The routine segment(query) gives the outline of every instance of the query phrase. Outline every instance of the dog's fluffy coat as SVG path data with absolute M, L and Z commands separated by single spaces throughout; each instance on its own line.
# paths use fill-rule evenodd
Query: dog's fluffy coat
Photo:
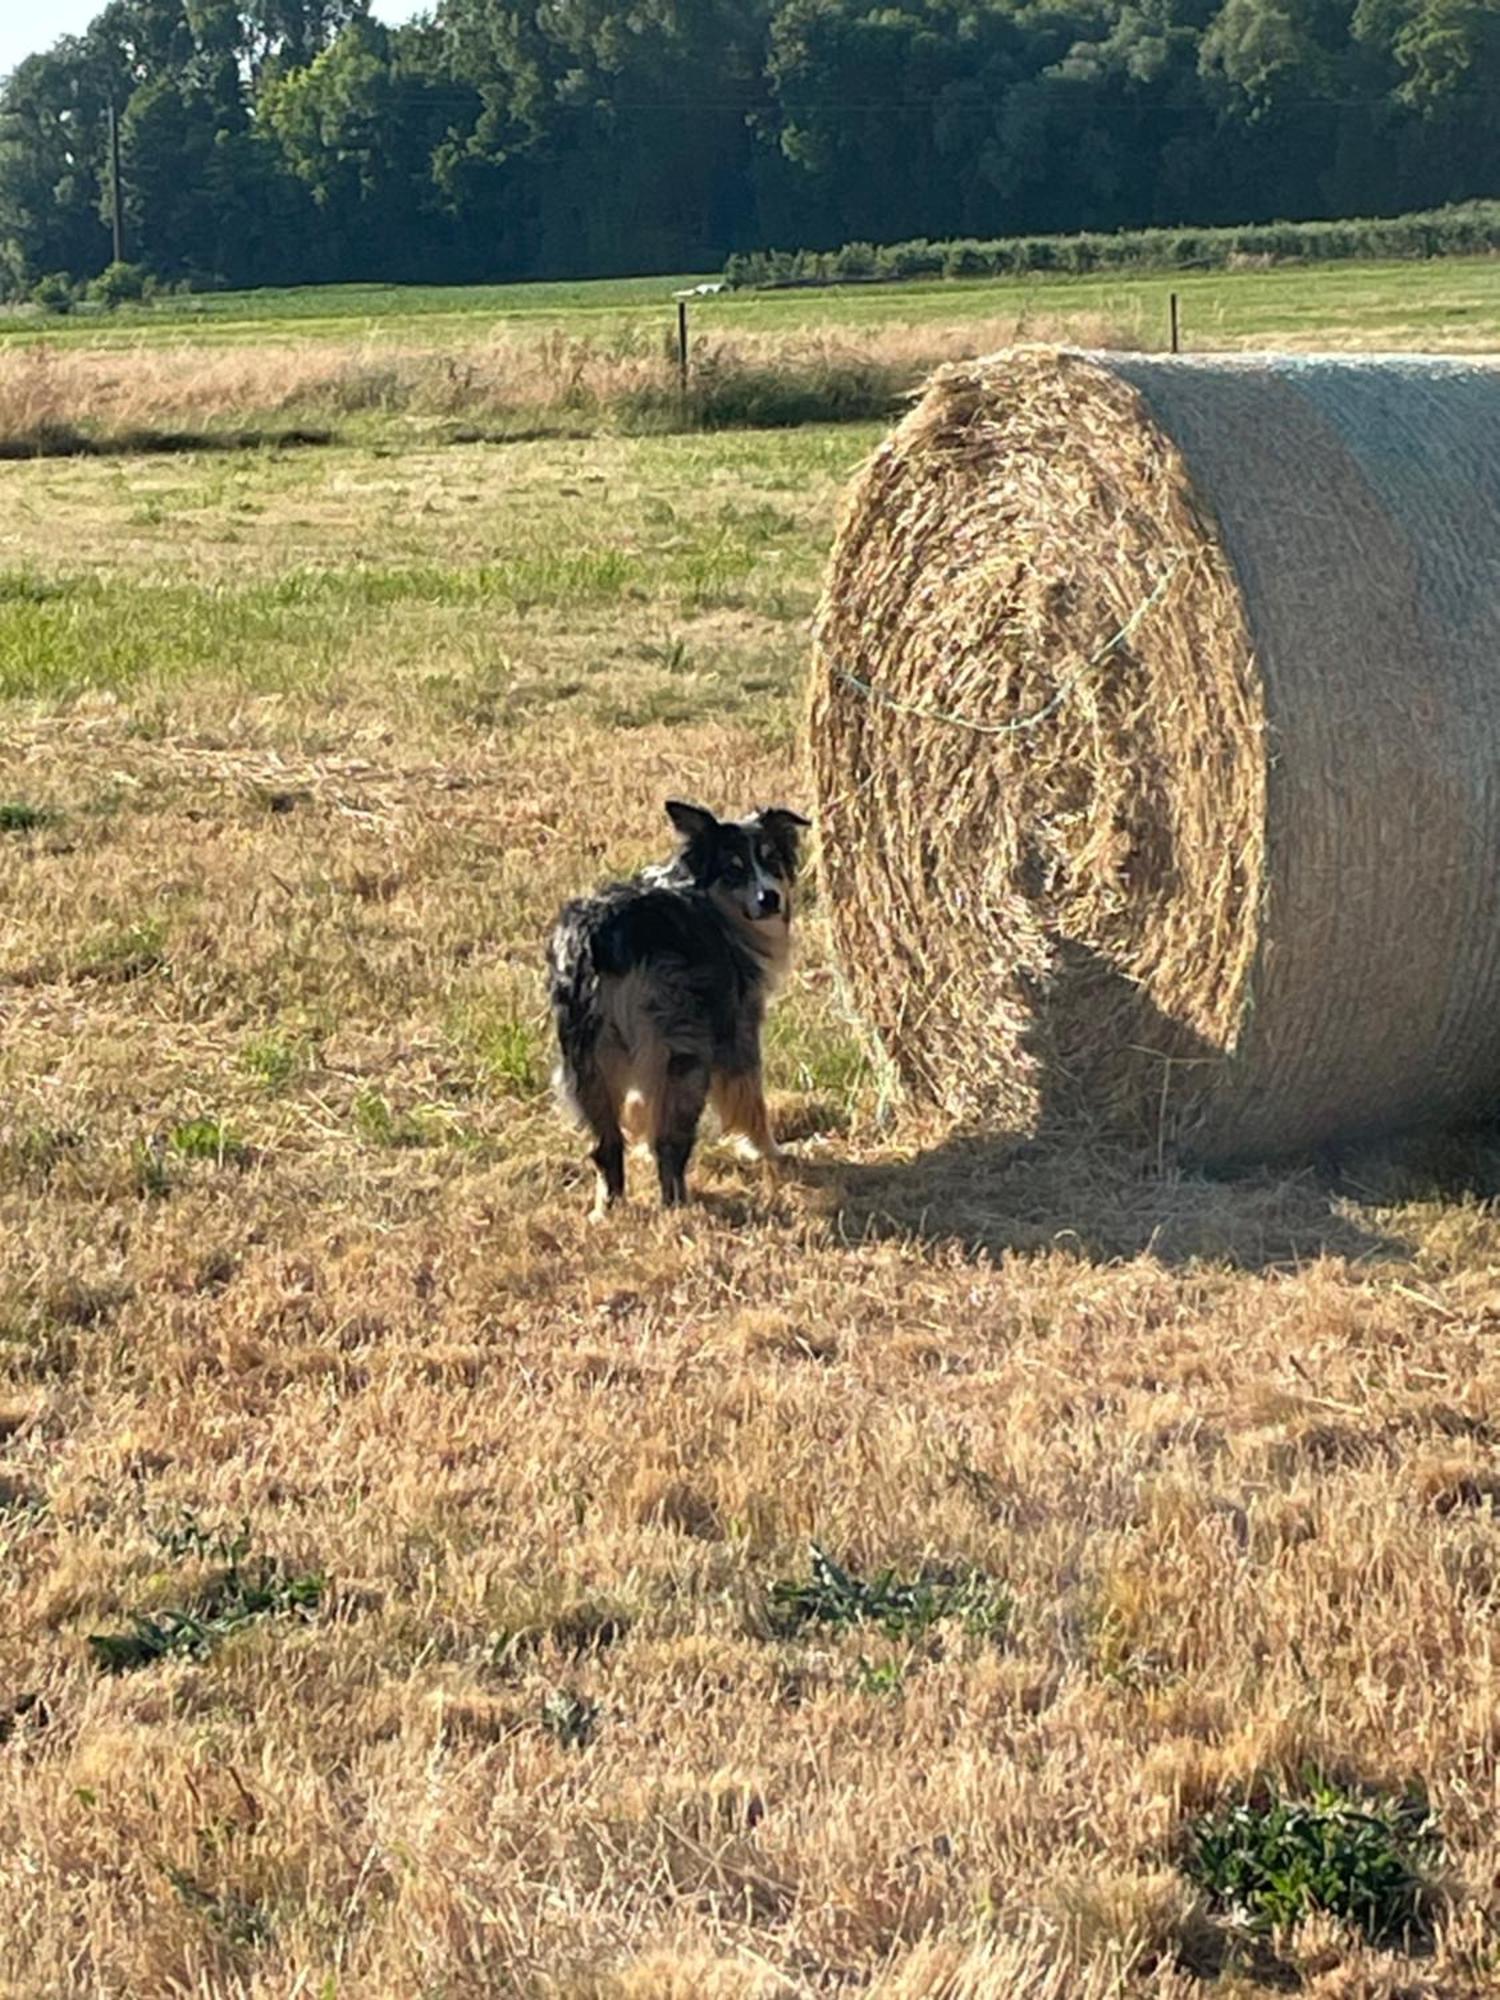
M 686 1171 L 705 1104 L 711 1100 L 726 1130 L 738 1133 L 766 1160 L 775 1153 L 762 1087 L 760 1038 L 766 1003 L 788 962 L 792 891 L 804 818 L 784 808 L 765 809 L 737 822 L 721 822 L 703 807 L 669 801 L 666 809 L 683 843 L 674 860 L 564 906 L 550 944 L 551 1002 L 562 1056 L 558 1079 L 566 1099 L 594 1137 L 592 1157 L 598 1176 L 597 1213 L 624 1194 L 624 1150 L 629 1142 L 648 1142 L 655 1154 L 663 1203 L 674 1206 L 686 1198 Z

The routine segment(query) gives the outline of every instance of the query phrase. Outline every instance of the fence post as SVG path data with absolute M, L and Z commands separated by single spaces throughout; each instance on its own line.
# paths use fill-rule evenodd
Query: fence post
M 1175 290 L 1169 293 L 1169 326 L 1170 352 L 1176 354 L 1180 352 L 1179 296 Z
M 124 239 L 119 130 L 119 121 L 115 103 L 112 95 L 108 108 L 108 136 L 110 159 L 111 214 L 113 259 L 118 264 L 124 261 Z
M 686 399 L 689 383 L 689 353 L 688 304 L 686 298 L 678 298 L 677 303 L 677 334 L 679 385 L 681 396 Z

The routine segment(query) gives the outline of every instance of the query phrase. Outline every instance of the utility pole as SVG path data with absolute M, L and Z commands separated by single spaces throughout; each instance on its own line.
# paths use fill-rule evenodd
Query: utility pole
M 113 259 L 116 264 L 124 262 L 124 240 L 118 115 L 113 97 L 111 97 L 108 109 L 113 245 Z

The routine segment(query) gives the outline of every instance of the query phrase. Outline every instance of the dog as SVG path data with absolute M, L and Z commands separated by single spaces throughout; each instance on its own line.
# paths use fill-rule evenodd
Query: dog
M 801 835 L 811 822 L 787 808 L 762 809 L 739 821 L 721 821 L 703 807 L 670 799 L 665 809 L 681 840 L 675 858 L 564 906 L 550 939 L 550 995 L 561 1058 L 556 1080 L 565 1103 L 593 1136 L 592 1160 L 597 1174 L 596 1220 L 624 1195 L 626 1144 L 648 1143 L 654 1152 L 663 1206 L 676 1207 L 687 1197 L 686 1175 L 705 1105 L 711 1100 L 726 1132 L 740 1135 L 772 1171 L 776 1154 L 762 1084 L 761 1033 L 767 1001 L 789 966 L 793 893 Z

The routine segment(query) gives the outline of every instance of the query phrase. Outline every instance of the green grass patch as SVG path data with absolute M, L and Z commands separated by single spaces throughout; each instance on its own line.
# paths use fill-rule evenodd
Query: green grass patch
M 352 1107 L 354 1126 L 361 1139 L 368 1145 L 384 1149 L 402 1149 L 425 1146 L 435 1136 L 428 1125 L 416 1113 L 395 1109 L 383 1094 L 371 1087 L 356 1094 Z
M 0 597 L 0 698 L 60 698 L 91 690 L 122 690 L 144 680 L 179 677 L 193 670 L 218 671 L 238 658 L 248 663 L 277 636 L 277 620 L 255 594 L 226 589 L 140 583 L 93 577 L 61 578 L 48 596 Z
M 1053 245 L 1045 267 L 971 275 L 912 275 L 822 289 L 742 290 L 691 302 L 692 338 L 752 331 L 850 331 L 887 324 L 953 323 L 1035 316 L 1051 327 L 1075 314 L 1109 318 L 1156 345 L 1163 339 L 1167 291 L 1178 290 L 1189 340 L 1220 344 L 1303 323 L 1324 326 L 1335 345 L 1345 333 L 1372 332 L 1390 321 L 1494 325 L 1500 273 L 1490 257 L 1423 253 L 1420 261 L 1385 258 L 1372 240 L 1356 261 L 1233 269 L 1205 269 L 1198 242 L 1209 231 L 1165 232 L 1193 248 L 1192 268 L 1152 272 L 1137 259 L 1114 270 L 1068 270 L 1069 262 L 1086 262 L 1086 252 L 1065 249 L 1068 239 L 1027 239 Z M 58 321 L 22 313 L 0 318 L 0 346 L 50 344 L 132 348 L 188 340 L 207 346 L 253 344 L 281 335 L 347 345 L 377 341 L 463 342 L 486 338 L 497 325 L 560 329 L 617 345 L 675 329 L 674 288 L 692 280 L 665 277 L 576 283 L 456 287 L 357 285 L 293 288 L 166 299 L 105 314 L 84 310 Z M 946 269 L 965 261 L 966 246 L 943 246 Z M 1242 255 L 1276 257 L 1276 246 Z
M 617 548 L 543 549 L 469 567 L 430 565 L 293 570 L 250 597 L 274 608 L 330 606 L 341 610 L 388 607 L 401 604 L 472 606 L 499 604 L 515 610 L 613 601 L 647 581 L 647 567 L 638 557 Z
M 310 1616 L 322 1601 L 327 1585 L 321 1574 L 288 1571 L 275 1560 L 262 1557 L 252 1561 L 249 1525 L 243 1522 L 233 1534 L 209 1530 L 187 1510 L 178 1521 L 153 1533 L 158 1547 L 174 1563 L 189 1559 L 219 1564 L 182 1605 L 132 1614 L 123 1630 L 88 1634 L 87 1643 L 98 1670 L 112 1675 L 139 1670 L 171 1657 L 205 1659 L 222 1640 L 253 1622 L 273 1617 Z
M 171 1152 L 183 1160 L 209 1163 L 218 1166 L 247 1164 L 251 1156 L 250 1150 L 224 1122 L 212 1116 L 201 1116 L 176 1125 L 169 1134 L 168 1145 Z
M 121 690 L 193 676 L 229 675 L 251 688 L 273 691 L 288 683 L 306 687 L 324 661 L 356 659 L 370 644 L 370 630 L 350 614 L 404 607 L 476 610 L 491 606 L 510 614 L 617 602 L 633 594 L 674 587 L 699 592 L 726 568 L 695 552 L 651 562 L 623 550 L 604 549 L 520 554 L 504 562 L 470 567 L 430 565 L 294 571 L 243 587 L 217 582 L 198 585 L 83 577 L 64 580 L 47 598 L 0 599 L 0 698 L 61 698 L 90 690 Z
M 790 1635 L 811 1624 L 842 1629 L 871 1624 L 892 1640 L 920 1638 L 941 1622 L 956 1621 L 972 1636 L 995 1637 L 1005 1632 L 1013 1607 L 1011 1596 L 1002 1583 L 976 1572 L 925 1572 L 905 1581 L 890 1568 L 867 1580 L 842 1568 L 816 1543 L 812 1544 L 809 1577 L 776 1581 L 769 1591 L 773 1623 L 782 1634 Z
M 434 619 L 451 613 L 445 627 L 450 648 L 470 651 L 479 643 L 474 614 L 519 621 L 541 612 L 565 617 L 658 601 L 663 614 L 695 615 L 726 607 L 754 609 L 761 597 L 785 596 L 784 561 L 759 538 L 746 542 L 706 522 L 678 536 L 665 547 L 638 549 L 607 545 L 519 550 L 501 560 L 470 564 L 409 563 L 321 569 L 300 567 L 244 586 L 219 579 L 189 584 L 122 577 L 61 579 L 54 595 L 0 600 L 0 698 L 63 701 L 91 691 L 124 692 L 210 678 L 231 681 L 254 693 L 307 692 L 359 667 L 376 643 L 383 656 L 418 672 L 433 658 Z M 514 698 L 535 708 L 546 689 L 495 669 L 492 656 L 460 677 L 422 674 L 439 705 L 461 705 L 503 720 Z M 691 698 L 695 689 L 673 669 L 673 681 Z
M 0 572 L 0 605 L 34 605 L 52 602 L 68 596 L 68 585 L 64 581 L 44 578 L 29 571 Z
M 39 314 L 17 313 L 0 319 L 0 341 L 73 340 L 88 344 L 137 344 L 152 336 L 175 340 L 189 333 L 207 340 L 273 337 L 279 329 L 301 335 L 335 331 L 349 337 L 388 333 L 393 326 L 438 324 L 455 320 L 479 334 L 496 320 L 602 318 L 653 308 L 665 314 L 674 313 L 673 291 L 705 281 L 700 274 L 462 286 L 355 283 L 177 295 L 124 304 L 111 310 L 81 305 L 62 327 Z
M 25 833 L 34 831 L 50 823 L 53 815 L 45 809 L 16 800 L 6 801 L 0 800 L 0 833 Z
M 78 976 L 108 983 L 129 983 L 160 969 L 165 963 L 165 925 L 160 919 L 146 918 L 130 923 L 108 925 L 94 932 L 84 941 L 77 964 Z
M 240 1058 L 243 1069 L 269 1092 L 282 1090 L 297 1080 L 308 1068 L 309 1056 L 305 1045 L 295 1038 L 274 1030 L 251 1037 L 242 1048 Z
M 482 1000 L 467 1003 L 455 1013 L 450 1030 L 456 1043 L 475 1059 L 487 1083 L 502 1094 L 519 1098 L 536 1096 L 546 1088 L 549 1071 L 549 1042 L 546 1022 L 523 1014 L 512 1005 L 488 1003 Z
M 908 1657 L 896 1657 L 874 1660 L 861 1656 L 849 1680 L 849 1685 L 854 1691 L 876 1699 L 896 1699 L 904 1694 L 911 1664 Z
M 1486 330 L 1500 319 L 1500 268 L 1492 257 L 1435 255 L 1418 260 L 1382 259 L 1373 245 L 1359 261 L 1233 269 L 1196 268 L 1152 272 L 1137 262 L 1115 270 L 1068 271 L 1066 254 L 1052 258 L 1049 267 L 978 276 L 915 276 L 822 289 L 742 290 L 691 303 L 693 343 L 700 354 L 706 338 L 751 332 L 856 334 L 874 328 L 1000 321 L 1027 338 L 1033 325 L 1048 338 L 1074 317 L 1115 326 L 1148 346 L 1164 343 L 1168 291 L 1178 291 L 1188 344 L 1217 346 L 1317 331 L 1334 347 L 1355 338 L 1374 343 L 1389 329 Z M 84 312 L 56 321 L 20 314 L 0 319 L 0 352 L 8 344 L 135 348 L 154 344 L 253 345 L 280 334 L 366 352 L 373 343 L 459 344 L 488 338 L 497 325 L 560 331 L 619 347 L 670 334 L 676 325 L 671 290 L 680 280 L 665 278 L 572 284 L 475 287 L 332 286 L 164 300 L 106 315 Z M 718 424 L 733 417 L 727 398 L 772 397 L 750 420 L 785 422 L 784 385 L 699 386 L 700 419 Z M 637 420 L 650 429 L 667 417 L 672 394 L 655 391 Z M 847 410 L 850 382 L 837 388 Z
M 825 1011 L 798 1004 L 799 995 L 773 1011 L 768 1018 L 765 1037 L 768 1070 L 776 1086 L 832 1099 L 846 1111 L 872 1075 L 869 1055 L 856 1031 L 848 1024 Z
M 1272 1791 L 1261 1801 L 1232 1805 L 1196 1821 L 1189 1831 L 1186 1871 L 1237 1924 L 1262 1932 L 1321 1910 L 1355 1925 L 1372 1941 L 1390 1940 L 1419 1927 L 1428 1899 L 1424 1876 L 1437 1859 L 1440 1844 L 1435 1822 L 1425 1806 L 1412 1800 L 1369 1799 L 1312 1778 L 1303 1797 L 1289 1798 Z

